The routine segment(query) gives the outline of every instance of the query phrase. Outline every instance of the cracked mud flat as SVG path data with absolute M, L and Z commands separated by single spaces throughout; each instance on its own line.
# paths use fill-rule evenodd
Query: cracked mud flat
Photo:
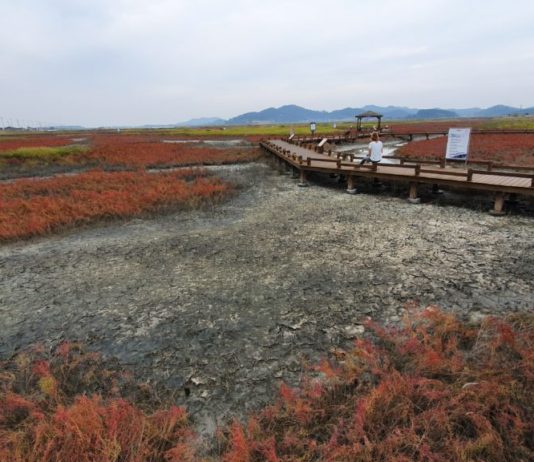
M 490 313 L 506 313 L 534 308 L 534 215 L 529 202 L 522 213 L 496 219 L 480 208 L 491 208 L 491 202 L 448 193 L 436 198 L 423 195 L 423 205 L 409 205 L 403 188 L 376 192 L 371 185 L 362 185 L 364 193 L 351 197 L 332 178 L 313 183 L 309 188 L 297 188 L 296 181 L 259 163 L 212 168 L 220 175 L 240 185 L 238 194 L 223 204 L 203 210 L 107 224 L 48 237 L 0 246 L 0 358 L 10 357 L 14 350 L 42 340 L 51 345 L 64 339 L 83 341 L 93 350 L 117 357 L 141 378 L 179 390 L 178 404 L 186 405 L 202 432 L 211 433 L 216 423 L 259 407 L 274 398 L 279 381 L 298 383 L 304 360 L 315 362 L 332 347 L 347 346 L 364 330 L 361 324 L 367 316 L 390 322 L 399 321 L 404 303 L 417 298 L 423 305 L 433 303 L 471 319 Z

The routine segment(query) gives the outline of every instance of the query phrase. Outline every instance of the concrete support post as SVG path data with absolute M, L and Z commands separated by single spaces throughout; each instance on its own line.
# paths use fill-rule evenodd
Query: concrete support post
M 496 195 L 494 204 L 494 208 L 490 213 L 495 216 L 500 216 L 504 215 L 504 210 L 503 212 L 504 204 L 504 193 L 499 191 Z
M 308 185 L 306 176 L 306 172 L 304 170 L 300 170 L 300 179 L 298 185 L 300 187 L 307 187 Z
M 410 183 L 409 191 L 409 195 L 408 202 L 414 204 L 418 204 L 420 203 L 420 199 L 417 195 L 417 183 L 413 182 Z
M 356 180 L 354 176 L 352 175 L 348 175 L 347 180 L 347 188 L 346 192 L 349 194 L 355 194 L 357 193 L 356 184 Z

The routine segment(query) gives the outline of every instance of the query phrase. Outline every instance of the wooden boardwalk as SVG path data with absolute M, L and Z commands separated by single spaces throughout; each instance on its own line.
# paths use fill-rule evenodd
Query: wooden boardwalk
M 306 173 L 311 172 L 342 174 L 346 176 L 348 185 L 347 192 L 356 192 L 356 185 L 357 179 L 363 177 L 375 178 L 387 181 L 395 181 L 406 182 L 410 184 L 409 201 L 418 203 L 417 190 L 417 184 L 432 184 L 436 189 L 439 185 L 490 192 L 495 194 L 494 214 L 502 214 L 503 210 L 505 194 L 534 195 L 534 171 L 524 172 L 504 171 L 504 169 L 495 170 L 491 163 L 486 163 L 486 170 L 453 166 L 432 162 L 420 162 L 405 160 L 396 164 L 390 159 L 385 159 L 384 163 L 359 165 L 360 159 L 354 159 L 351 155 L 343 157 L 335 152 L 322 153 L 315 145 L 313 149 L 283 140 L 270 140 L 259 143 L 263 149 L 275 155 L 279 161 L 294 169 L 300 176 L 300 185 L 306 185 Z
M 333 144 L 351 142 L 356 142 L 362 139 L 368 139 L 372 132 L 370 131 L 363 131 L 344 134 L 332 135 L 296 136 L 293 139 L 294 142 L 307 143 L 319 143 L 323 138 L 327 138 L 329 142 Z M 415 137 L 430 139 L 430 137 L 447 136 L 449 130 L 414 131 L 409 132 L 407 131 L 381 130 L 380 137 L 390 137 L 402 139 L 408 141 L 412 141 Z M 500 130 L 480 129 L 472 129 L 471 134 L 474 135 L 510 135 L 525 134 L 534 135 L 534 130 L 516 129 L 504 129 Z

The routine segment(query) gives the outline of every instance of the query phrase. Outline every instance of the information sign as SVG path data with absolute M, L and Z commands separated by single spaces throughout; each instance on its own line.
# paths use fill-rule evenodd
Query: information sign
M 469 147 L 470 134 L 471 128 L 450 128 L 448 134 L 448 138 L 446 152 L 446 159 L 453 159 L 466 160 L 468 155 Z

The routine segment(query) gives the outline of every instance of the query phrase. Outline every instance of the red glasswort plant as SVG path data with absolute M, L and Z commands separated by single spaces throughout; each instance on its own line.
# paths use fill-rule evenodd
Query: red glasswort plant
M 61 344 L 52 355 L 45 355 L 42 349 L 33 349 L 20 353 L 11 360 L 0 364 L 0 460 L 5 461 L 151 461 L 187 461 L 198 460 L 195 456 L 195 436 L 189 427 L 187 415 L 184 409 L 174 406 L 164 409 L 154 410 L 160 403 L 148 387 L 135 384 L 131 377 L 104 361 L 99 355 L 85 352 L 79 344 Z M 52 393 L 49 385 L 42 386 L 44 382 L 54 384 Z
M 104 167 L 113 165 L 138 168 L 143 167 L 201 165 L 211 165 L 241 162 L 248 162 L 257 158 L 258 150 L 241 150 L 233 148 L 219 148 L 200 146 L 189 143 L 165 143 L 153 136 L 129 135 L 94 135 L 92 141 L 92 147 L 89 153 L 83 155 L 84 159 Z
M 452 316 L 431 307 L 420 313 L 411 313 L 401 328 L 385 329 L 371 323 L 367 326 L 375 333 L 375 341 L 359 340 L 351 352 L 338 352 L 337 365 L 326 361 L 318 368 L 324 379 L 307 380 L 300 390 L 281 385 L 279 401 L 250 419 L 246 426 L 235 424 L 222 433 L 223 450 L 220 457 L 227 462 L 246 461 L 434 461 L 525 461 L 534 459 L 534 320 L 533 314 L 512 317 L 507 321 L 489 317 L 479 327 L 467 326 Z
M 89 166 L 103 168 L 119 168 L 133 169 L 155 167 L 206 165 L 216 165 L 230 163 L 249 162 L 259 157 L 259 149 L 245 148 L 217 147 L 181 142 L 186 140 L 172 140 L 180 143 L 165 142 L 154 133 L 148 132 L 140 135 L 122 134 L 84 133 L 82 140 L 83 146 L 76 144 L 80 139 L 63 136 L 49 136 L 27 135 L 11 139 L 0 139 L 0 169 L 3 163 L 7 166 L 24 166 L 28 168 L 37 167 L 42 164 L 60 164 L 66 166 Z M 20 148 L 45 148 L 71 145 L 72 152 L 64 152 L 60 155 L 48 152 L 44 152 L 39 155 L 25 156 L 16 152 Z
M 510 134 L 506 135 L 490 134 L 481 135 L 473 134 L 471 138 L 469 159 L 476 161 L 493 161 L 500 164 L 534 167 L 534 138 L 532 135 Z M 414 141 L 398 149 L 397 154 L 403 156 L 415 158 L 419 158 L 442 159 L 445 154 L 447 141 L 447 137 L 440 137 L 430 140 Z
M 116 365 L 104 362 L 98 354 L 85 352 L 79 344 L 61 344 L 51 356 L 38 349 L 23 352 L 0 364 L 0 461 L 180 461 L 221 460 L 226 462 L 353 461 L 529 461 L 534 459 L 534 313 L 516 314 L 505 319 L 488 317 L 479 325 L 466 325 L 453 316 L 430 307 L 422 311 L 409 310 L 401 327 L 385 328 L 371 322 L 366 325 L 373 335 L 357 341 L 351 351 L 335 350 L 335 359 L 323 361 L 301 387 L 295 389 L 282 383 L 278 400 L 250 418 L 245 425 L 236 421 L 219 432 L 219 441 L 210 454 L 201 456 L 198 451 L 200 444 L 191 430 L 184 410 L 176 407 L 156 411 L 161 404 L 146 386 L 138 385 Z
M 20 148 L 39 147 L 54 147 L 65 146 L 73 143 L 72 138 L 65 136 L 43 135 L 35 135 L 31 136 L 25 135 L 26 136 L 8 137 L 0 137 L 0 152 L 13 151 Z
M 181 206 L 194 207 L 208 200 L 212 201 L 220 199 L 230 191 L 230 185 L 216 178 L 206 176 L 205 171 L 186 169 L 175 172 L 151 174 L 140 171 L 134 172 L 112 172 L 93 171 L 73 176 L 66 176 L 40 180 L 18 180 L 12 183 L 0 184 L 0 240 L 23 238 L 46 233 L 65 227 L 111 217 L 127 217 L 165 208 Z

